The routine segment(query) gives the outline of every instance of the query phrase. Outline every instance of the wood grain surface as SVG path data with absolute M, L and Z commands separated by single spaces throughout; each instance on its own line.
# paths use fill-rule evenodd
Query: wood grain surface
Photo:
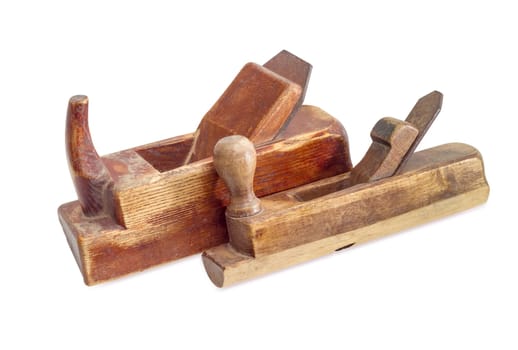
M 100 157 L 100 162 L 109 175 L 109 182 L 102 187 L 103 206 L 96 215 L 84 214 L 79 201 L 62 205 L 58 211 L 59 217 L 68 241 L 87 284 L 94 284 L 169 261 L 197 253 L 228 241 L 225 223 L 224 206 L 228 204 L 230 198 L 227 188 L 214 170 L 212 157 L 187 165 L 182 165 L 193 141 L 193 134 L 188 134 Z M 257 196 L 263 196 L 348 171 L 351 167 L 347 136 L 341 124 L 325 112 L 315 107 L 303 106 L 273 142 L 257 147 L 257 168 L 254 185 Z
M 202 119 L 194 135 L 194 140 L 190 151 L 185 160 L 186 164 L 212 156 L 213 149 L 217 141 L 225 136 L 240 135 L 247 137 L 255 144 L 259 144 L 273 140 L 295 114 L 302 104 L 309 80 L 311 69 L 311 65 L 287 51 L 283 50 L 271 59 L 263 66 L 253 63 L 246 64 L 223 94 Z
M 243 217 L 257 214 L 262 210 L 259 199 L 256 197 L 253 188 L 254 176 L 256 168 L 256 152 L 253 143 L 244 136 L 236 135 L 232 135 L 219 140 L 214 148 L 213 163 L 219 177 L 223 179 L 230 193 L 231 201 L 226 209 L 226 215 L 234 217 Z
M 484 173 L 482 158 L 477 150 L 465 144 L 448 144 L 419 152 L 413 155 L 399 175 L 368 183 L 363 183 L 351 186 L 349 173 L 344 174 L 262 198 L 261 203 L 263 210 L 256 215 L 240 218 L 226 217 L 231 242 L 208 250 L 203 255 L 203 261 L 210 279 L 218 286 L 224 286 L 320 256 L 338 249 L 379 237 L 470 208 L 487 200 L 489 189 Z
M 71 175 L 78 198 L 85 215 L 90 216 L 96 215 L 107 209 L 106 188 L 113 182 L 108 171 L 95 149 L 90 135 L 88 123 L 88 97 L 79 95 L 73 97 L 69 100 L 67 113 L 65 141 L 67 158 Z

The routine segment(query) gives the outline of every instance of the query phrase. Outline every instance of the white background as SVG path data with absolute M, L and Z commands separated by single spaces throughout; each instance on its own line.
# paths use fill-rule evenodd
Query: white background
M 147 349 L 229 348 L 252 349 L 282 348 L 417 349 L 518 349 L 516 159 L 515 141 L 518 96 L 517 11 L 511 1 L 449 1 L 325 2 L 214 2 L 2 1 L 0 5 L 0 102 L 2 166 L 0 265 L 0 348 Z M 94 287 L 85 287 L 56 216 L 58 205 L 76 199 L 64 153 L 64 124 L 68 97 L 81 93 L 90 97 L 90 127 L 98 153 L 105 154 L 193 131 L 202 117 L 246 62 L 263 63 L 284 48 L 313 64 L 314 69 L 306 100 L 340 119 L 349 133 L 353 162 L 358 162 L 370 143 L 369 133 L 376 120 L 387 115 L 404 119 L 416 100 L 434 89 L 445 93 L 443 110 L 419 148 L 456 141 L 472 144 L 483 153 L 491 194 L 487 204 L 467 212 L 226 289 L 215 289 L 205 274 L 199 255 Z

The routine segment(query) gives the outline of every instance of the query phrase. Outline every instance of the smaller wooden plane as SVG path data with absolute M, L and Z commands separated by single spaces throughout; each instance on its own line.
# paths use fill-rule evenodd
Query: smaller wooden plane
M 374 127 L 371 133 L 373 142 L 363 159 L 351 171 L 257 199 L 254 192 L 255 149 L 246 138 L 239 136 L 226 137 L 217 143 L 214 150 L 214 166 L 231 191 L 231 201 L 226 211 L 226 220 L 229 237 L 229 242 L 207 250 L 202 257 L 205 268 L 212 282 L 219 287 L 225 286 L 302 262 L 320 256 L 476 206 L 486 201 L 489 193 L 489 187 L 485 177 L 482 157 L 476 149 L 468 145 L 456 143 L 443 145 L 414 153 L 416 147 L 439 112 L 442 104 L 442 93 L 433 92 L 419 100 L 405 121 L 384 117 Z

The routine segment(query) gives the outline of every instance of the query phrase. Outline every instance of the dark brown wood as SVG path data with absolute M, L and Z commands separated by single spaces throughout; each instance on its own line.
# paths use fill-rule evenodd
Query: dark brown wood
M 393 118 L 383 118 L 376 124 L 371 132 L 371 137 L 373 142 L 366 154 L 359 164 L 355 166 L 351 172 L 351 185 L 375 181 L 387 177 L 392 176 L 397 169 L 409 149 L 420 131 L 410 124 Z
M 244 67 L 221 97 L 202 120 L 195 134 L 195 140 L 186 164 L 212 156 L 213 148 L 217 141 L 223 137 L 236 134 L 246 136 L 253 142 L 258 144 L 270 141 L 276 136 L 291 114 L 300 99 L 302 87 L 257 64 L 249 63 Z
M 312 66 L 303 60 L 287 51 L 283 50 L 262 66 L 252 63 L 246 65 L 216 103 L 203 118 L 196 132 L 192 147 L 185 160 L 186 164 L 212 156 L 213 148 L 217 141 L 226 136 L 237 135 L 247 136 L 254 144 L 259 144 L 273 140 L 285 128 L 303 103 L 310 77 Z
M 84 214 L 78 201 L 62 205 L 58 211 L 65 234 L 87 284 L 94 284 L 199 252 L 228 241 L 225 223 L 224 206 L 230 198 L 228 191 L 214 170 L 212 157 L 187 165 L 181 165 L 194 139 L 193 133 L 107 155 L 100 158 L 110 176 L 110 182 L 102 188 L 105 207 L 96 215 L 88 217 Z M 277 141 L 257 147 L 257 167 L 254 186 L 257 195 L 262 196 L 335 175 L 351 169 L 347 136 L 340 123 L 323 111 L 315 107 L 303 106 L 285 129 L 277 137 Z
M 407 117 L 405 121 L 417 128 L 419 132 L 412 145 L 407 151 L 401 161 L 396 173 L 401 172 L 407 161 L 416 149 L 422 139 L 440 112 L 442 107 L 443 95 L 439 91 L 434 91 L 418 100 L 418 101 Z
M 305 97 L 312 69 L 311 64 L 285 50 L 283 50 L 263 65 L 264 67 L 297 84 L 301 87 L 302 91 L 299 101 L 299 106 L 301 105 Z
M 373 142 L 363 159 L 356 165 L 352 171 L 350 179 L 350 185 L 378 180 L 395 174 L 403 168 L 409 158 L 413 153 L 435 119 L 439 113 L 442 105 L 442 93 L 435 91 L 419 99 L 404 122 L 393 118 L 383 118 L 376 124 L 371 133 L 371 137 Z
M 104 197 L 105 189 L 112 181 L 110 175 L 96 151 L 93 145 L 88 125 L 88 97 L 79 95 L 73 97 L 69 100 L 67 113 L 65 143 L 68 162 L 71 174 L 80 204 L 86 216 L 91 216 L 96 215 L 103 211 L 106 207 Z
M 192 135 L 186 135 L 173 142 L 171 139 L 157 142 L 153 144 L 147 145 L 142 148 L 135 149 L 137 153 L 149 163 L 157 170 L 160 172 L 164 172 L 183 166 L 185 162 L 185 159 L 191 148 L 194 140 Z
M 309 83 L 310 75 L 311 77 L 312 66 L 307 62 L 287 51 L 283 50 L 263 65 L 264 67 L 297 84 L 301 87 L 301 94 L 298 101 L 295 106 L 288 119 L 289 120 L 293 117 L 303 103 Z M 284 126 L 289 125 L 285 121 Z

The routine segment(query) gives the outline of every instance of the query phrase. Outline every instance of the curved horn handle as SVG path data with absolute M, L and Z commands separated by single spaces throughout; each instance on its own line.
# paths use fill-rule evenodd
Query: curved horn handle
M 88 96 L 77 95 L 73 97 L 69 100 L 66 125 L 66 133 L 65 137 L 67 157 L 70 171 L 78 197 L 78 199 L 85 215 L 89 216 L 93 216 L 103 211 L 103 192 L 105 187 L 112 181 L 108 171 L 96 151 L 92 142 L 88 125 Z

